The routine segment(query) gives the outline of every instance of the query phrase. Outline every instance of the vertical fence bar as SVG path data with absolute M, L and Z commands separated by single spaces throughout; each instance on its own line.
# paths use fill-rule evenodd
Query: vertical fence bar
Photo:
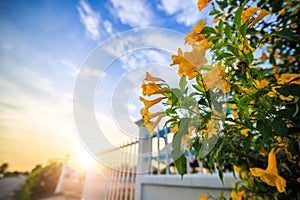
M 152 142 L 153 138 L 151 137 L 149 137 L 148 144 L 148 152 L 147 150 L 148 156 L 148 162 L 149 160 L 148 165 L 148 170 L 150 174 L 153 174 L 152 165 L 152 150 L 151 152 L 152 148 Z
M 165 142 L 166 156 L 166 175 L 167 175 L 171 174 L 170 169 L 170 160 L 169 153 L 170 155 L 168 140 L 168 134 L 167 129 L 164 129 L 165 139 L 164 138 Z
M 116 195 L 117 188 L 117 184 L 118 168 L 117 163 L 116 163 L 114 167 L 114 171 L 113 182 L 113 186 L 112 195 L 113 193 L 112 198 L 112 200 L 116 200 L 117 196 Z M 121 158 L 120 157 L 119 147 L 117 147 L 115 151 L 116 151 L 117 156 L 116 157 L 116 161 L 117 161 Z
M 130 200 L 133 200 L 135 195 L 135 191 L 134 188 L 136 181 L 136 172 L 138 160 L 137 148 L 139 144 L 138 143 L 138 139 L 136 139 L 136 142 L 134 146 L 133 147 L 133 152 L 132 156 L 133 156 L 132 168 L 131 172 L 132 171 L 131 177 L 130 192 Z
M 126 173 L 125 175 L 126 171 L 126 167 L 127 157 L 127 152 L 126 150 L 128 146 L 131 143 L 126 142 L 124 147 L 123 148 L 123 155 L 124 153 L 123 160 L 124 160 L 122 166 L 123 166 L 122 169 L 121 184 L 122 188 L 121 186 L 121 198 L 120 198 L 121 200 L 124 199 L 125 191 L 123 190 L 126 190 L 126 177 L 125 179 Z
M 136 175 L 135 192 L 135 200 L 140 200 L 142 199 L 141 188 L 141 182 L 140 180 L 142 175 L 147 173 L 149 169 L 149 165 L 151 164 L 151 159 L 147 159 L 144 159 L 150 156 L 150 158 L 151 158 L 152 140 L 152 139 L 153 138 L 149 137 L 149 133 L 145 126 L 142 126 L 137 123 L 139 125 L 140 129 L 138 155 L 138 159 Z
M 158 155 L 157 160 L 157 166 L 158 164 L 157 169 L 157 174 L 160 174 L 160 154 L 161 156 L 160 151 L 160 131 L 161 130 L 157 129 L 157 157 Z
M 120 155 L 118 156 L 120 156 L 118 160 L 119 161 L 121 161 L 121 162 L 117 163 L 120 165 L 117 168 L 116 184 L 117 188 L 116 189 L 116 198 L 114 199 L 119 199 L 120 193 L 121 184 L 121 180 L 120 179 L 121 175 L 122 171 L 121 173 L 122 162 L 122 146 L 124 145 L 120 145 L 119 148 L 120 153 L 119 153 Z
M 130 184 L 129 180 L 130 168 L 130 163 L 132 158 L 131 154 L 132 156 L 132 145 L 134 145 L 133 140 L 132 141 L 131 139 L 130 144 L 127 148 L 128 149 L 126 158 L 128 161 L 127 167 L 126 165 L 125 168 L 126 171 L 125 176 L 125 200 L 129 199 L 128 198 L 129 182 Z
M 109 175 L 110 173 L 108 180 L 109 180 L 107 190 L 107 195 L 105 199 L 110 200 L 112 196 L 112 192 L 113 180 L 113 175 L 114 171 L 113 166 L 109 166 L 109 171 L 110 169 Z M 109 152 L 109 154 L 113 154 L 111 156 L 111 158 L 114 158 L 116 153 L 114 152 L 116 151 L 111 151 L 113 152 Z

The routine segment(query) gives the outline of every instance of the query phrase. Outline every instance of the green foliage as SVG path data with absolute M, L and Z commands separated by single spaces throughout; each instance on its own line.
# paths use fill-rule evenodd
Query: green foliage
M 44 167 L 39 166 L 33 169 L 31 173 L 22 186 L 17 192 L 16 197 L 17 200 L 28 200 L 37 199 L 51 195 L 54 191 L 61 172 L 62 164 L 59 162 L 50 162 Z
M 299 1 L 293 0 L 278 1 L 260 0 L 252 2 L 241 0 L 226 0 L 224 1 L 210 1 L 212 8 L 210 14 L 214 19 L 214 24 L 202 27 L 196 24 L 197 33 L 193 32 L 187 36 L 198 41 L 185 40 L 193 47 L 193 57 L 198 52 L 195 47 L 209 50 L 212 57 L 210 65 L 196 66 L 193 71 L 190 64 L 177 56 L 175 61 L 179 66 L 181 79 L 179 85 L 179 89 L 166 87 L 166 92 L 164 96 L 170 103 L 165 103 L 167 120 L 166 125 L 178 126 L 178 130 L 174 136 L 172 144 L 173 150 L 172 155 L 179 173 L 184 175 L 186 162 L 183 152 L 192 148 L 196 151 L 196 158 L 203 162 L 205 167 L 212 171 L 215 163 L 219 171 L 219 176 L 222 181 L 224 171 L 229 170 L 238 175 L 240 179 L 236 184 L 231 195 L 232 199 L 300 199 L 300 192 L 298 188 L 300 180 L 300 114 L 299 110 L 300 104 L 300 34 Z M 190 77 L 196 76 L 194 80 L 188 82 L 182 71 Z M 199 60 L 203 60 L 203 54 L 199 55 Z M 190 84 L 192 91 L 187 92 Z M 261 173 L 256 173 L 258 169 Z

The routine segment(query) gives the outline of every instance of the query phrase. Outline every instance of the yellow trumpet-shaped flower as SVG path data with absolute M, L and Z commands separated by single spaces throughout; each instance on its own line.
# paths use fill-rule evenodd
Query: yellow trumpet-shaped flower
M 142 88 L 142 92 L 145 97 L 146 95 L 150 96 L 154 94 L 162 94 L 166 92 L 165 90 L 160 88 L 159 85 L 158 85 L 155 83 L 149 83 L 147 84 L 143 83 Z
M 192 33 L 196 34 L 202 31 L 202 30 L 206 24 L 206 23 L 202 18 L 197 25 L 192 28 Z
M 152 76 L 149 72 L 146 72 L 146 76 L 145 80 L 147 81 L 154 82 L 161 82 L 159 81 L 164 82 L 164 80 L 160 78 Z
M 193 44 L 196 42 L 198 42 L 204 39 L 204 34 L 200 34 L 200 33 L 203 29 L 206 24 L 206 22 L 202 19 L 201 19 L 198 24 L 193 27 L 192 29 L 192 33 L 190 34 L 191 33 L 186 33 L 186 35 L 185 42 L 192 45 Z
M 193 45 L 193 50 L 190 52 L 185 52 L 184 54 L 184 58 L 196 68 L 196 70 L 199 70 L 203 65 L 207 63 L 207 60 L 205 56 L 206 52 L 206 50 L 201 46 Z
M 261 89 L 259 88 L 263 88 L 269 84 L 268 80 L 264 79 L 260 81 L 256 80 L 254 80 L 253 84 L 256 88 Z
M 225 93 L 228 93 L 230 90 L 230 85 L 226 82 L 231 80 L 228 78 L 230 77 L 225 77 L 226 73 L 224 71 L 223 67 L 219 67 L 217 64 L 216 67 L 215 67 L 206 74 L 203 75 L 203 78 L 206 85 L 207 89 L 210 89 L 216 87 L 220 89 Z M 223 80 L 222 78 L 223 76 L 227 81 Z
M 213 44 L 213 42 L 206 40 L 208 39 L 203 39 L 201 43 L 200 44 L 202 48 L 206 50 L 210 48 Z
M 242 16 L 241 17 L 244 23 L 248 21 L 252 15 L 253 15 L 260 9 L 257 7 L 250 7 L 248 8 L 242 12 Z
M 253 25 L 260 21 L 262 19 L 266 16 L 270 14 L 272 14 L 272 13 L 264 9 L 260 9 L 260 11 L 258 15 L 251 23 L 251 25 Z
M 264 170 L 260 168 L 250 168 L 250 171 L 252 175 L 256 177 L 260 177 L 261 180 L 267 184 L 274 187 L 275 186 L 280 193 L 285 191 L 286 184 L 286 180 L 279 175 L 278 172 L 276 164 L 276 156 L 274 150 L 276 149 L 272 149 L 269 154 L 268 157 L 268 165 L 266 170 Z
M 139 98 L 141 102 L 142 101 L 144 104 L 146 110 L 147 108 L 147 110 L 154 105 L 158 103 L 164 99 L 164 97 L 160 97 L 153 100 L 147 100 L 140 96 Z
M 246 191 L 242 190 L 243 191 L 237 191 L 239 192 L 233 191 L 231 193 L 231 198 L 234 200 L 240 200 L 244 199 L 246 195 Z
M 279 79 L 278 82 L 281 84 L 299 84 L 300 86 L 300 74 L 282 74 Z
M 200 195 L 199 200 L 209 200 L 209 196 L 207 195 L 205 196 L 201 196 Z
M 141 114 L 142 114 L 144 121 L 145 126 L 147 124 L 149 124 L 149 122 L 151 119 L 156 117 L 162 114 L 163 114 L 163 112 L 159 112 L 151 113 L 146 109 L 143 109 Z
M 201 11 L 206 7 L 207 7 L 207 5 L 209 1 L 210 0 L 198 0 L 197 6 L 198 4 L 198 10 Z
M 163 117 L 164 116 L 159 116 L 155 122 L 146 124 L 146 127 L 148 131 L 149 131 L 151 136 L 153 135 L 155 127 L 157 126 Z
M 182 75 L 187 76 L 189 80 L 193 79 L 194 78 L 199 74 L 199 69 L 208 61 L 205 57 L 205 49 L 199 46 L 194 45 L 192 51 L 190 52 L 186 52 L 183 54 L 181 49 L 179 47 L 178 51 L 178 55 L 173 55 L 172 57 L 172 61 L 171 66 L 178 64 L 179 66 L 178 70 L 178 74 L 182 76 Z

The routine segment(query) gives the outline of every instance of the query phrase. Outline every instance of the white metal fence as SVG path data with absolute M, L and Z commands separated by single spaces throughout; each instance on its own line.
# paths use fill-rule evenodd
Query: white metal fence
M 179 199 L 199 199 L 199 195 L 211 195 L 217 197 L 222 190 L 225 196 L 229 196 L 230 192 L 232 188 L 231 184 L 236 181 L 233 177 L 231 173 L 224 173 L 224 185 L 219 179 L 216 166 L 208 172 L 201 162 L 195 161 L 193 155 L 187 151 L 185 153 L 187 160 L 187 173 L 182 179 L 177 173 L 171 155 L 171 141 L 172 135 L 169 128 L 157 130 L 154 135 L 150 137 L 149 133 L 144 126 L 140 126 L 140 136 L 138 140 L 129 141 L 114 148 L 101 152 L 99 156 L 106 160 L 109 160 L 108 165 L 105 170 L 101 170 L 104 174 L 104 183 L 100 184 L 95 181 L 95 174 L 93 179 L 88 174 L 82 196 L 83 199 L 92 200 L 96 199 L 115 200 L 131 200 L 170 199 L 174 200 Z M 95 185 L 99 187 L 100 194 L 93 192 Z M 102 179 L 99 175 L 97 179 Z

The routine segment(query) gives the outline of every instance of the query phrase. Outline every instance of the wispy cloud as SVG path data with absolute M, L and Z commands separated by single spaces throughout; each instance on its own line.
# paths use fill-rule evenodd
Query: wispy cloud
M 113 10 L 112 10 L 117 17 L 118 15 L 118 17 L 122 23 L 128 25 L 132 27 L 143 27 L 148 26 L 152 24 L 153 15 L 153 11 L 152 13 L 149 3 L 148 5 L 145 0 L 121 0 L 123 1 L 117 0 L 110 0 L 113 5 Z
M 111 34 L 113 29 L 112 23 L 110 21 L 106 20 L 103 22 L 103 25 L 107 33 Z
M 176 0 L 178 1 L 170 0 L 161 0 L 161 4 L 158 5 L 158 9 L 165 11 L 168 15 L 175 15 L 176 21 L 181 24 L 183 24 L 187 26 L 190 26 L 198 22 L 200 18 L 200 12 L 198 11 L 197 4 L 197 0 L 188 0 L 190 1 L 182 0 Z
M 87 36 L 94 40 L 98 40 L 100 37 L 99 25 L 100 21 L 100 15 L 91 8 L 88 3 L 83 0 L 82 0 L 78 3 L 80 4 L 77 6 L 78 13 L 79 11 L 80 20 L 85 27 Z

